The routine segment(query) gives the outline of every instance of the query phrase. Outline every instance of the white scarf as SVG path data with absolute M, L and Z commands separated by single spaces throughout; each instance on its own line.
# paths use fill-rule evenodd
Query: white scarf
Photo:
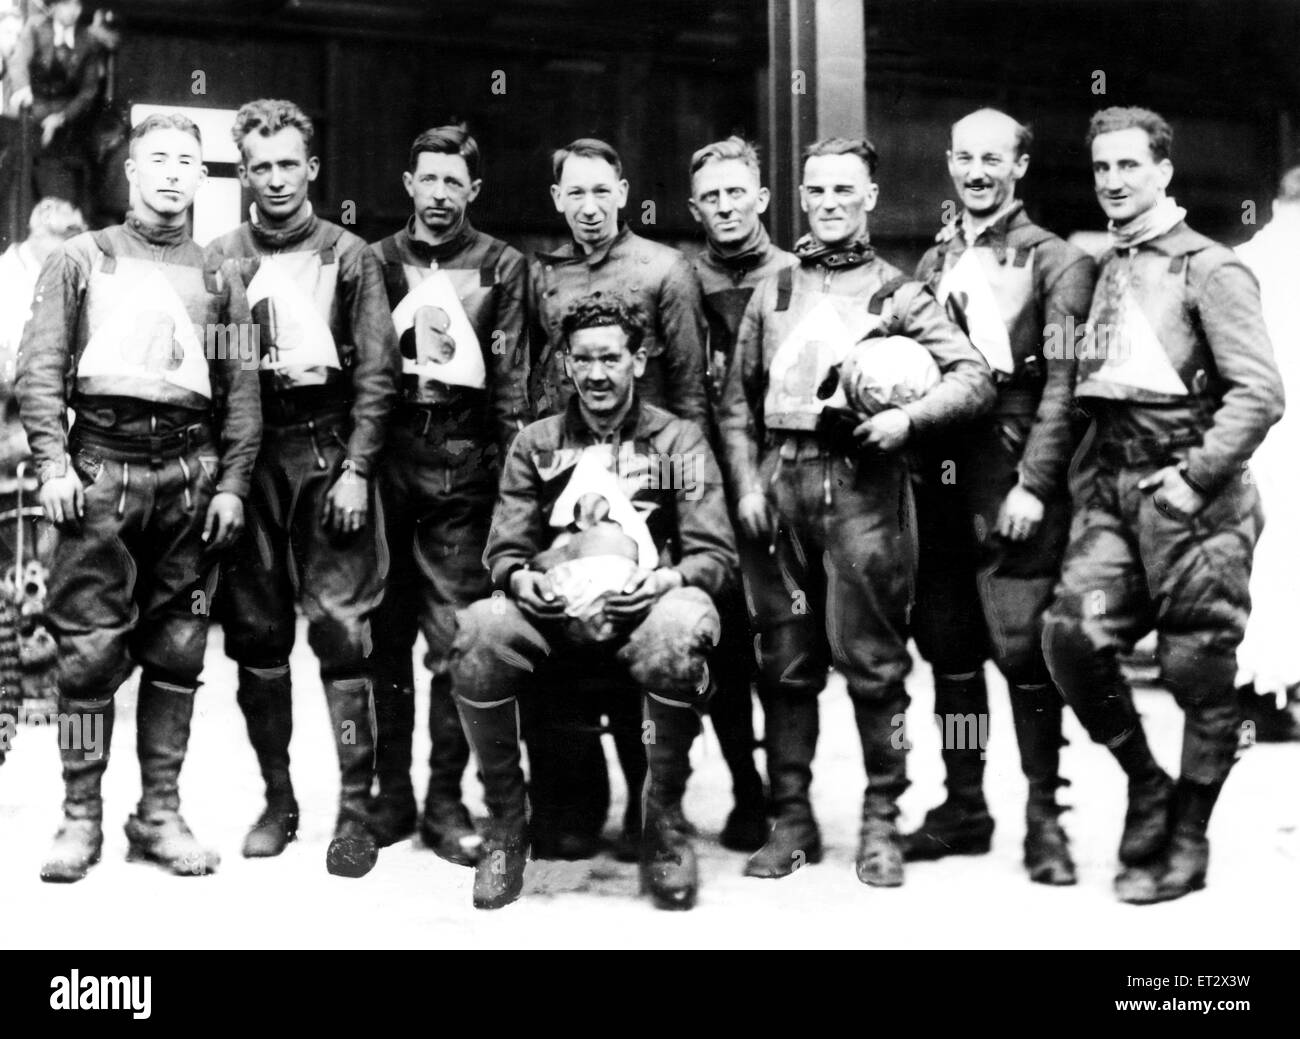
M 1119 249 L 1130 249 L 1163 235 L 1185 219 L 1186 210 L 1178 205 L 1172 197 L 1161 195 L 1155 205 L 1136 216 L 1121 227 L 1111 221 L 1108 225 L 1112 245 Z

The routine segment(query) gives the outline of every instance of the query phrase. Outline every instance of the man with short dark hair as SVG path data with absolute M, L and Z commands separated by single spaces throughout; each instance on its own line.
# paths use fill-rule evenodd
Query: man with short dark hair
M 492 584 L 482 564 L 502 457 L 515 433 L 527 423 L 527 352 L 523 345 L 526 265 L 520 252 L 472 227 L 468 210 L 482 187 L 479 146 L 462 125 L 428 129 L 414 140 L 403 182 L 415 209 L 405 228 L 369 247 L 381 264 L 403 359 L 401 393 L 380 468 L 390 559 L 390 580 L 375 622 L 375 701 L 378 730 L 374 822 L 382 844 L 392 843 L 416 829 L 416 805 L 411 783 L 411 741 L 415 715 L 411 652 L 418 630 L 424 631 L 430 672 L 430 779 L 419 826 L 422 841 L 444 859 L 469 866 L 477 858 L 478 836 L 461 799 L 461 780 L 470 754 L 451 696 L 447 655 L 455 628 L 455 610 L 489 594 Z
M 617 293 L 637 302 L 646 316 L 646 367 L 638 382 L 640 399 L 705 426 L 708 414 L 705 371 L 705 328 L 697 283 L 687 259 L 676 250 L 635 235 L 619 217 L 628 200 L 629 188 L 618 153 L 605 141 L 585 137 L 557 150 L 552 157 L 552 201 L 567 223 L 573 241 L 550 253 L 538 253 L 529 261 L 531 397 L 537 416 L 561 413 L 573 392 L 561 346 L 560 322 L 575 300 L 594 293 Z M 596 730 L 601 711 L 586 719 L 583 732 L 557 731 L 542 718 L 527 714 L 523 723 L 529 744 L 537 856 L 585 859 L 596 852 L 608 807 L 609 793 L 605 762 Z M 616 747 L 630 789 L 641 786 L 643 757 L 634 718 L 614 717 L 625 701 L 616 697 L 609 708 Z M 631 801 L 625 814 L 621 858 L 633 857 L 640 826 L 639 805 Z
M 992 414 L 945 431 L 921 445 L 915 482 L 920 538 L 917 597 L 911 620 L 918 648 L 932 667 L 948 796 L 904 842 L 910 860 L 989 851 L 994 824 L 983 793 L 986 721 L 989 705 L 983 666 L 990 653 L 1006 679 L 1022 766 L 1028 785 L 1024 863 L 1032 881 L 1072 885 L 1076 877 L 1057 802 L 1062 701 L 1049 676 L 1041 651 L 1041 616 L 1050 602 L 1068 532 L 1069 506 L 1064 474 L 1075 445 L 1072 403 L 1074 351 L 1059 349 L 1063 337 L 1083 328 L 1096 275 L 1092 258 L 1029 220 L 1015 191 L 1029 164 L 1030 130 L 1003 112 L 981 108 L 952 125 L 947 169 L 963 206 L 959 218 L 945 226 L 918 266 L 917 275 L 962 317 L 972 341 L 994 371 L 999 395 Z
M 687 205 L 706 234 L 706 248 L 693 259 L 708 329 L 709 388 L 714 406 L 718 404 L 741 317 L 757 284 L 798 260 L 772 243 L 761 220 L 771 197 L 762 183 L 756 147 L 736 135 L 697 149 L 690 162 L 691 194 Z M 709 704 L 709 714 L 732 779 L 734 804 L 719 838 L 724 847 L 751 852 L 762 846 L 768 827 L 763 784 L 754 765 L 753 684 L 757 663 L 742 589 L 737 585 L 732 594 L 719 600 L 723 636 L 714 657 L 717 689 Z M 714 451 L 723 450 L 716 423 L 709 424 Z
M 102 845 L 101 781 L 109 758 L 116 690 L 140 663 L 137 722 L 142 788 L 140 804 L 125 826 L 131 857 L 151 860 L 182 876 L 212 873 L 220 857 L 199 843 L 179 813 L 179 774 L 184 761 L 206 645 L 216 555 L 239 535 L 260 435 L 257 377 L 236 353 L 212 356 L 212 328 L 247 327 L 252 318 L 234 265 L 209 263 L 187 232 L 186 215 L 204 175 L 199 129 L 182 115 L 153 115 L 133 129 L 126 167 L 132 210 L 125 225 L 77 236 L 51 254 L 42 268 L 20 349 L 15 392 L 39 473 L 41 506 L 58 533 L 50 568 L 46 616 L 58 643 L 59 712 L 73 724 L 61 734 L 65 816 L 40 875 L 47 881 L 76 882 L 98 861 Z M 77 414 L 70 431 L 66 422 L 69 407 Z
M 832 661 L 845 677 L 853 706 L 868 776 L 856 873 L 864 884 L 895 887 L 904 881 L 896 822 L 899 796 L 907 789 L 904 725 L 908 697 L 903 682 L 912 665 L 905 638 L 915 552 L 909 472 L 900 450 L 912 437 L 974 416 L 992 405 L 993 386 L 987 365 L 925 285 L 906 278 L 876 256 L 868 238 L 868 214 L 877 203 L 876 150 L 867 140 L 832 138 L 807 149 L 799 197 L 811 230 L 796 246 L 799 266 L 783 269 L 756 288 L 740 324 L 720 412 L 728 476 L 743 537 L 745 577 L 761 651 L 760 684 L 766 716 L 768 770 L 775 818 L 766 844 L 749 858 L 748 876 L 781 878 L 822 856 L 822 843 L 808 797 L 819 726 L 818 699 Z M 865 365 L 863 380 L 847 376 L 855 365 Z M 907 377 L 890 378 L 891 365 Z
M 1075 397 L 1092 415 L 1092 429 L 1072 467 L 1071 492 L 1075 513 L 1061 577 L 1044 623 L 1043 644 L 1051 674 L 1091 737 L 1107 746 L 1128 777 L 1128 804 L 1114 889 L 1121 901 L 1139 904 L 1175 899 L 1204 886 L 1210 852 L 1206 832 L 1210 815 L 1237 754 L 1239 707 L 1234 691 L 1236 654 L 1250 606 L 1249 585 L 1253 551 L 1263 518 L 1246 463 L 1283 410 L 1283 395 L 1253 276 L 1230 251 L 1188 228 L 1184 211 L 1165 193 L 1173 173 L 1171 127 L 1159 114 L 1142 108 L 1107 108 L 1093 115 L 1088 134 L 1095 191 L 1109 222 L 1112 246 L 1102 258 L 1085 341 L 1079 345 Z M 1158 632 L 1162 677 L 1185 714 L 1180 777 L 1175 784 L 1154 759 L 1116 657 L 1152 628 Z
M 299 812 L 288 769 L 292 714 L 289 656 L 295 640 L 295 598 L 308 619 L 308 640 L 319 662 L 341 771 L 340 810 L 326 860 L 329 872 L 358 877 L 372 869 L 378 848 L 368 817 L 375 741 L 371 721 L 371 614 L 382 598 L 386 555 L 381 525 L 371 517 L 372 485 L 400 375 L 400 357 L 379 263 L 360 238 L 315 214 L 308 195 L 319 168 L 311 120 L 293 102 L 263 99 L 241 106 L 231 133 L 242 152 L 238 177 L 254 198 L 249 221 L 209 245 L 212 256 L 237 259 L 260 330 L 262 401 L 265 437 L 253 480 L 249 528 L 225 571 L 228 593 L 222 618 L 227 652 L 239 665 L 237 696 L 267 788 L 267 808 L 244 841 L 245 857 L 277 856 L 296 834 Z
M 520 764 L 516 699 L 546 698 L 558 718 L 573 717 L 585 683 L 615 684 L 621 697 L 632 683 L 642 692 L 642 737 L 648 768 L 640 858 L 643 884 L 660 908 L 691 908 L 698 888 L 697 866 L 680 804 L 690 772 L 689 750 L 699 727 L 697 712 L 709 687 L 708 652 L 717 641 L 719 620 L 711 598 L 722 589 L 736 561 L 720 475 L 701 429 L 641 400 L 635 384 L 646 366 L 645 325 L 637 304 L 604 294 L 577 301 L 560 325 L 565 362 L 576 389 L 564 412 L 532 424 L 517 437 L 506 461 L 486 556 L 496 593 L 462 611 L 453 651 L 454 691 L 465 729 L 479 761 L 490 818 L 475 879 L 474 902 L 480 908 L 497 908 L 519 897 L 526 851 L 524 782 Z

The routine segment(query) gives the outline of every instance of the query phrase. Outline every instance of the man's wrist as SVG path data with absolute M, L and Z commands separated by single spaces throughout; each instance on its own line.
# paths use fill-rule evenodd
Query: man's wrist
M 340 478 L 351 476 L 364 482 L 369 480 L 368 474 L 360 469 L 355 461 L 346 458 L 341 465 L 340 470 Z
M 43 485 L 54 479 L 65 477 L 69 470 L 68 461 L 65 457 L 63 461 L 47 461 L 40 464 L 37 475 L 39 484 Z

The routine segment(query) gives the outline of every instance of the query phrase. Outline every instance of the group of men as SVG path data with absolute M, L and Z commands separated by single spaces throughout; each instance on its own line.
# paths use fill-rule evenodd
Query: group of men
M 1071 885 L 1076 876 L 1057 803 L 1063 701 L 1130 777 L 1117 894 L 1130 903 L 1174 899 L 1205 883 L 1208 815 L 1237 750 L 1233 657 L 1247 610 L 1251 549 L 1262 519 L 1244 465 L 1282 406 L 1255 282 L 1229 252 L 1191 231 L 1169 196 L 1171 130 L 1146 109 L 1104 109 L 1090 125 L 1094 183 L 1114 241 L 1099 264 L 1028 219 L 1015 191 L 1029 164 L 1030 131 L 1003 113 L 982 109 L 953 125 L 947 163 L 963 207 L 910 277 L 874 253 L 867 222 L 878 200 L 877 155 L 867 140 L 828 138 L 807 149 L 799 192 L 809 231 L 788 253 L 773 245 L 760 220 L 769 203 L 753 147 L 737 137 L 702 147 L 690 162 L 690 207 L 708 241 L 695 261 L 633 233 L 619 217 L 630 191 L 615 149 L 584 138 L 554 152 L 552 196 L 573 240 L 531 259 L 472 226 L 468 213 L 482 186 L 479 147 L 461 126 L 436 127 L 415 139 L 404 180 L 414 211 L 405 228 L 371 246 L 313 211 L 308 194 L 318 171 L 311 121 L 290 101 L 247 103 L 234 123 L 250 219 L 202 251 L 186 234 L 186 213 L 203 174 L 198 128 L 181 116 L 152 115 L 132 131 L 127 224 L 73 238 L 43 266 L 18 361 L 17 398 L 40 473 L 42 506 L 59 531 L 48 601 L 60 653 L 60 711 L 103 727 L 102 748 L 63 745 L 64 817 L 42 877 L 77 881 L 98 861 L 113 695 L 137 662 L 142 668 L 137 716 L 143 797 L 126 827 L 132 853 L 182 874 L 211 873 L 219 862 L 181 819 L 177 788 L 213 608 L 238 669 L 238 698 L 266 785 L 266 808 L 245 839 L 244 856 L 276 856 L 295 838 L 299 817 L 289 766 L 296 606 L 320 665 L 340 766 L 340 807 L 326 867 L 337 876 L 364 876 L 383 847 L 416 832 L 443 859 L 475 867 L 474 905 L 493 909 L 519 898 L 528 855 L 580 859 L 597 853 L 610 797 L 600 739 L 606 717 L 631 794 L 615 854 L 640 863 L 643 888 L 661 908 L 690 908 L 700 887 L 690 825 L 681 809 L 701 713 L 710 713 L 734 784 L 723 844 L 750 852 L 748 876 L 782 878 L 824 853 L 809 796 L 821 690 L 832 665 L 847 679 L 867 774 L 856 875 L 869 886 L 901 885 L 905 861 L 989 850 L 993 824 L 982 791 L 983 746 L 945 739 L 948 797 L 909 835 L 896 825 L 906 774 L 909 637 L 933 667 L 939 718 L 987 713 L 984 664 L 990 656 L 1006 677 L 1028 791 L 1025 864 L 1032 881 Z M 1152 759 L 1115 655 L 1155 627 L 1167 682 L 1187 715 L 1181 775 L 1175 784 Z M 431 777 L 422 808 L 412 787 L 413 645 L 422 632 L 431 679 Z M 489 817 L 476 827 L 460 796 L 472 747 Z M 753 687 L 764 710 L 768 790 L 754 767 Z

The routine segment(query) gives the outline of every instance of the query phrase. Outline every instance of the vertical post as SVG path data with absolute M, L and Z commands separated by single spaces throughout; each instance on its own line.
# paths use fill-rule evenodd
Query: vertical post
M 862 135 L 866 128 L 866 50 L 865 17 L 866 0 L 768 0 L 769 75 L 763 105 L 767 182 L 775 201 L 769 211 L 772 234 L 779 245 L 789 248 L 801 232 L 804 225 L 798 197 L 803 148 L 820 137 Z

